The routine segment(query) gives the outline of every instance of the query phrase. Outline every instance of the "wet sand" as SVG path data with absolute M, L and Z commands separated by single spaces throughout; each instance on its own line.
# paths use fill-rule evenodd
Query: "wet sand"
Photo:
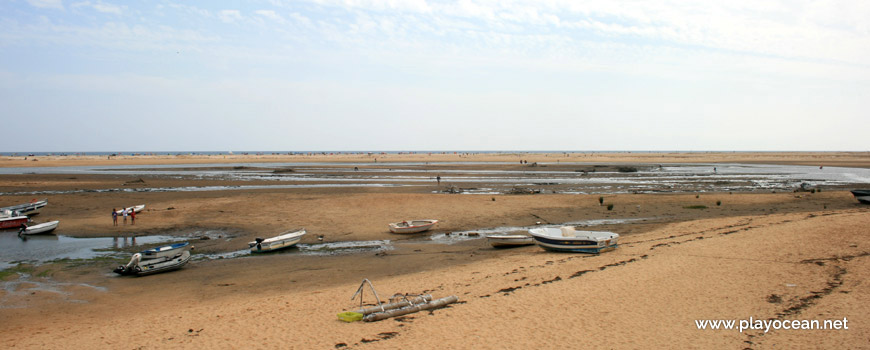
M 2 277 L 6 288 L 0 291 L 3 348 L 56 348 L 70 346 L 93 348 L 436 348 L 553 348 L 558 347 L 659 348 L 692 346 L 708 348 L 837 347 L 857 348 L 866 345 L 868 290 L 865 286 L 870 249 L 867 245 L 868 206 L 859 205 L 848 192 L 790 193 L 622 194 L 604 196 L 614 210 L 599 205 L 597 195 L 457 195 L 432 193 L 435 185 L 419 188 L 337 188 L 153 193 L 81 193 L 49 196 L 49 204 L 35 220 L 62 220 L 58 233 L 83 237 L 153 234 L 181 234 L 200 229 L 219 230 L 227 237 L 193 242 L 198 253 L 217 253 L 243 249 L 247 240 L 303 225 L 310 233 L 302 243 L 345 241 L 387 239 L 404 243 L 387 252 L 331 256 L 305 256 L 291 251 L 281 254 L 193 262 L 179 271 L 140 278 L 115 277 L 110 271 L 118 261 L 65 262 L 18 269 L 28 275 L 13 274 Z M 639 219 L 633 222 L 594 227 L 623 234 L 620 249 L 596 256 L 551 253 L 534 246 L 511 249 L 491 249 L 483 238 L 449 245 L 427 243 L 387 232 L 386 223 L 403 218 L 441 218 L 435 233 L 597 219 Z M 432 293 L 436 298 L 457 294 L 461 302 L 448 308 L 374 323 L 342 323 L 334 315 L 357 305 L 349 299 L 363 278 L 371 279 L 383 299 L 394 293 Z M 749 319 L 849 319 L 850 330 L 777 330 L 770 333 L 698 330 L 694 319 Z M 0 188 L 107 188 L 132 180 L 134 176 L 96 175 L 0 175 Z M 110 208 L 147 203 L 134 225 L 111 227 Z M 188 185 L 194 180 L 160 179 L 162 185 Z M 4 196 L 2 204 L 31 200 L 24 196 Z M 855 164 L 868 161 L 864 155 L 848 162 Z

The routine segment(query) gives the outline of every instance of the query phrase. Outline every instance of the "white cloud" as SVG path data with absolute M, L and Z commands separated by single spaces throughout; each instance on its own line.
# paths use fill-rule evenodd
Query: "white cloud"
M 218 14 L 218 18 L 222 21 L 226 23 L 232 23 L 240 20 L 243 18 L 239 10 L 221 10 Z
M 35 7 L 42 8 L 47 8 L 58 9 L 63 10 L 64 8 L 62 0 L 26 0 L 29 4 Z
M 118 15 L 122 14 L 122 8 L 111 4 L 106 4 L 100 1 L 93 3 L 89 1 L 85 1 L 83 2 L 79 2 L 72 4 L 73 8 L 85 7 L 89 7 L 99 12 L 105 13 L 109 13 Z
M 270 19 L 279 23 L 283 23 L 285 19 L 274 11 L 270 10 L 257 10 L 253 12 L 260 16 Z

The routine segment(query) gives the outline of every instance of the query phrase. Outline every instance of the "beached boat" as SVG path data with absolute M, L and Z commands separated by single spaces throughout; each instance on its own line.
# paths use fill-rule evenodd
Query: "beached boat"
M 28 203 L 4 207 L 0 208 L 0 212 L 6 216 L 26 216 L 35 215 L 39 213 L 40 209 L 47 205 L 47 200 L 43 199 L 44 200 L 35 200 Z
M 558 228 L 551 227 L 530 229 L 529 232 L 534 238 L 536 244 L 547 250 L 569 252 L 598 253 L 614 249 L 618 246 L 618 234 L 610 232 L 594 231 L 576 231 L 573 226 L 566 226 Z
M 152 259 L 169 257 L 177 255 L 181 251 L 189 249 L 189 242 L 182 242 L 169 245 L 157 247 L 140 252 L 143 256 L 143 259 Z
M 20 232 L 20 234 L 27 235 L 31 235 L 48 233 L 56 229 L 59 225 L 59 221 L 53 221 L 31 226 L 28 226 L 25 230 Z
M 269 252 L 290 247 L 298 243 L 307 232 L 303 229 L 286 231 L 275 237 L 265 239 L 261 238 L 257 238 L 253 241 L 248 243 L 250 248 L 251 252 L 256 253 Z
M 428 230 L 434 226 L 439 220 L 413 220 L 411 221 L 405 221 L 394 223 L 389 223 L 389 228 L 392 233 L 415 233 L 422 232 Z
M 130 211 L 135 211 L 133 212 L 137 213 L 141 212 L 145 207 L 145 204 L 141 204 L 141 205 L 134 206 L 126 208 L 124 208 L 116 210 L 116 214 L 122 215 L 126 210 L 129 214 Z
M 0 229 L 16 228 L 24 224 L 29 220 L 27 216 L 9 216 L 7 217 L 0 217 Z
M 187 242 L 154 248 L 134 254 L 129 263 L 125 265 L 120 265 L 113 272 L 123 275 L 145 275 L 174 270 L 180 268 L 189 262 L 191 255 L 189 249 L 194 249 Z
M 866 204 L 870 204 L 870 190 L 852 190 L 851 192 L 856 199 L 861 203 Z
M 494 247 L 499 248 L 503 248 L 520 246 L 531 245 L 535 244 L 534 238 L 528 235 L 519 234 L 521 235 L 495 235 L 487 236 L 488 242 Z

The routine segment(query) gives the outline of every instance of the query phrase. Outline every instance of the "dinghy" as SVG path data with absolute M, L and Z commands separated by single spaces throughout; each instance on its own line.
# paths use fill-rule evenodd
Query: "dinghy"
M 389 228 L 392 233 L 415 233 L 422 232 L 428 230 L 434 226 L 439 220 L 413 220 L 411 221 L 405 221 L 394 223 L 389 223 Z
M 10 216 L 8 217 L 0 217 L 0 229 L 16 228 L 24 224 L 29 220 L 27 216 Z
M 258 253 L 269 252 L 290 247 L 298 243 L 307 232 L 303 229 L 285 231 L 278 236 L 266 239 L 261 238 L 257 238 L 253 241 L 248 243 L 252 253 Z
M 53 221 L 31 226 L 29 226 L 24 230 L 19 232 L 20 234 L 25 235 L 30 235 L 48 233 L 54 230 L 58 227 L 59 221 Z
M 174 256 L 184 250 L 188 250 L 189 242 L 183 242 L 164 246 L 157 247 L 140 252 L 143 256 L 143 259 L 149 259 L 162 258 Z
M 534 238 L 536 243 L 546 250 L 566 252 L 579 252 L 596 254 L 602 252 L 612 250 L 618 246 L 617 242 L 619 235 L 611 232 L 595 231 L 576 231 L 573 226 L 564 226 L 559 228 L 550 227 L 530 229 L 529 232 Z
M 487 236 L 487 240 L 493 247 L 498 248 L 504 248 L 520 246 L 531 245 L 535 244 L 534 238 L 532 236 L 519 234 L 521 235 L 497 235 Z
M 189 249 L 194 249 L 188 242 L 184 242 L 150 249 L 134 254 L 129 263 L 125 265 L 120 265 L 113 272 L 123 275 L 145 275 L 158 273 L 178 269 L 189 262 L 191 255 Z
M 142 205 L 131 206 L 133 207 L 124 208 L 116 210 L 116 214 L 122 215 L 126 210 L 129 214 L 130 211 L 135 211 L 133 212 L 137 213 L 141 212 L 145 207 L 145 204 L 140 204 Z
M 27 203 L 0 208 L 0 212 L 8 216 L 27 216 L 34 215 L 38 214 L 41 208 L 47 205 L 47 200 L 43 199 L 44 200 L 34 200 L 29 203 Z

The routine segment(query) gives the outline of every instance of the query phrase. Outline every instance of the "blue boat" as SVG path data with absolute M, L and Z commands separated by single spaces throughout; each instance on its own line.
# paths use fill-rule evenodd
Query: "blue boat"
M 618 234 L 612 232 L 596 231 L 577 231 L 571 226 L 565 226 L 563 227 L 550 227 L 530 229 L 529 232 L 534 239 L 536 244 L 546 250 L 564 252 L 576 252 L 596 254 L 614 249 L 618 247 Z
M 187 250 L 188 245 L 189 247 L 189 242 L 184 242 L 163 246 L 157 247 L 140 252 L 143 259 L 150 259 L 173 256 L 178 254 L 183 250 Z

